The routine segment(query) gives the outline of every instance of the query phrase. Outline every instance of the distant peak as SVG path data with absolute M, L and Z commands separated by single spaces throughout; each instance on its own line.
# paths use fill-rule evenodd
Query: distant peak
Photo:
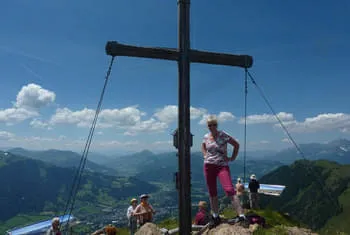
M 61 152 L 68 153 L 76 153 L 74 152 L 69 150 L 65 150 L 53 149 L 50 149 L 46 150 L 42 150 L 42 152 L 50 152 L 57 153 L 55 152 L 63 153 Z
M 145 149 L 146 150 L 143 150 L 136 154 L 142 154 L 153 155 L 154 153 L 149 150 Z
M 13 151 L 27 151 L 29 150 L 20 147 L 17 147 L 13 148 L 6 150 L 10 152 Z
M 345 146 L 349 145 L 350 147 L 350 140 L 343 138 L 338 138 L 340 139 L 336 139 L 328 143 L 331 145 L 347 145 Z

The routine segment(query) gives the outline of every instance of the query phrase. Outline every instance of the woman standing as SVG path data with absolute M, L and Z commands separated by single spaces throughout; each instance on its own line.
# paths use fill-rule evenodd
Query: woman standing
M 240 204 L 243 208 L 244 202 L 244 194 L 245 188 L 241 181 L 241 178 L 238 178 L 237 181 L 236 185 L 237 197 L 239 198 Z
M 134 216 L 134 212 L 137 206 L 138 200 L 135 198 L 133 198 L 130 202 L 131 205 L 129 207 L 127 211 L 128 225 L 129 225 L 130 235 L 134 235 L 136 233 L 137 227 L 137 219 L 135 215 Z
M 225 132 L 217 129 L 218 125 L 218 122 L 215 116 L 209 116 L 207 120 L 207 125 L 209 132 L 204 136 L 202 144 L 202 151 L 204 159 L 204 173 L 209 194 L 211 208 L 213 212 L 211 221 L 209 227 L 214 227 L 220 224 L 221 220 L 219 216 L 219 212 L 217 192 L 217 177 L 218 177 L 226 195 L 232 199 L 232 205 L 236 210 L 239 217 L 242 221 L 245 217 L 241 206 L 232 183 L 229 166 L 228 163 L 235 160 L 238 154 L 239 148 L 239 143 L 232 137 Z M 231 158 L 227 157 L 227 145 L 228 143 L 235 147 Z
M 139 220 L 139 223 L 140 227 L 146 223 L 151 222 L 152 222 L 153 218 L 153 216 L 156 212 L 148 201 L 149 196 L 146 194 L 144 194 L 140 196 L 141 202 L 135 209 L 134 212 L 134 216 L 137 216 Z

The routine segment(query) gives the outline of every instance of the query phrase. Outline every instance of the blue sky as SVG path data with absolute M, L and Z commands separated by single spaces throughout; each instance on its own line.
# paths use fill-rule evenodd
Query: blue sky
M 0 39 L 1 83 L 0 116 L 0 147 L 23 147 L 33 149 L 55 148 L 82 151 L 94 110 L 97 104 L 110 58 L 105 53 L 104 47 L 107 41 L 114 40 L 127 44 L 151 46 L 177 47 L 177 4 L 175 0 L 121 1 L 43 1 L 6 0 L 1 3 L 0 18 L 1 35 Z M 191 47 L 197 49 L 249 55 L 254 56 L 254 64 L 250 71 L 293 136 L 297 143 L 324 142 L 339 138 L 350 138 L 349 74 L 350 50 L 350 32 L 348 28 L 350 4 L 347 0 L 339 0 L 336 4 L 329 1 L 318 1 L 316 6 L 311 0 L 298 4 L 294 1 L 237 1 L 225 0 L 217 2 L 193 0 L 191 6 Z M 170 133 L 176 128 L 177 82 L 177 66 L 175 62 L 134 58 L 119 57 L 114 65 L 91 151 L 117 153 L 137 151 L 146 148 L 155 151 L 173 150 Z M 202 137 L 207 131 L 203 121 L 208 113 L 219 115 L 219 126 L 243 143 L 243 125 L 239 122 L 244 114 L 244 70 L 239 68 L 197 64 L 191 64 L 191 80 L 192 132 L 195 136 L 193 150 L 198 150 Z M 256 89 L 249 83 L 248 106 L 248 149 L 279 149 L 293 146 L 289 142 Z

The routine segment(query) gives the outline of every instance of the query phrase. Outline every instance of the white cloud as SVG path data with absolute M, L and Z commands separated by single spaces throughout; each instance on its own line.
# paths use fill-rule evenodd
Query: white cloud
M 266 145 L 271 143 L 271 141 L 265 140 L 261 140 L 259 141 L 248 141 L 247 145 L 249 146 L 247 147 L 252 146 L 257 146 Z
M 19 108 L 23 108 L 29 110 L 37 110 L 55 101 L 56 96 L 54 92 L 47 90 L 43 88 L 39 85 L 31 83 L 27 85 L 22 87 L 22 88 L 17 95 L 17 97 L 15 107 Z
M 190 111 L 191 119 L 195 119 L 200 118 L 207 113 L 207 110 L 203 108 L 200 108 L 190 107 Z
M 40 108 L 50 104 L 50 103 L 54 102 L 56 96 L 54 92 L 47 90 L 36 84 L 31 83 L 22 87 L 20 91 L 18 92 L 16 100 L 12 108 L 2 109 L 0 111 L 0 122 L 4 122 L 8 125 L 12 125 L 23 121 L 40 115 L 39 112 Z
M 85 108 L 81 110 L 77 111 L 71 111 L 70 109 L 66 108 L 58 108 L 55 114 L 51 117 L 50 124 L 75 124 L 80 127 L 87 127 L 91 125 L 94 115 L 95 111 L 94 110 Z
M 290 139 L 287 138 L 283 138 L 281 141 L 281 142 L 288 143 L 292 143 Z
M 107 109 L 101 110 L 100 114 L 99 114 L 97 126 L 101 128 L 119 127 L 122 128 L 129 127 L 140 123 L 141 116 L 146 115 L 135 107 L 128 107 L 121 109 Z M 95 110 L 86 108 L 77 111 L 73 111 L 67 108 L 60 108 L 56 110 L 56 112 L 51 118 L 50 123 L 54 125 L 57 124 L 74 124 L 80 127 L 90 127 L 94 118 L 95 114 Z
M 350 127 L 348 128 L 341 128 L 341 130 L 340 131 L 344 133 L 350 133 Z
M 168 105 L 160 109 L 158 109 L 154 115 L 154 116 L 162 122 L 169 123 L 175 122 L 178 118 L 178 106 L 174 105 Z M 190 107 L 190 118 L 192 119 L 196 119 L 200 118 L 207 113 L 207 110 L 203 108 L 200 108 Z
M 328 113 L 320 114 L 314 117 L 304 118 L 306 119 L 302 122 L 295 120 L 293 114 L 284 112 L 277 113 L 277 115 L 287 129 L 292 132 L 300 132 L 298 133 L 306 132 L 310 132 L 325 131 L 336 130 L 341 132 L 346 133 L 350 132 L 350 114 L 342 113 Z M 274 127 L 281 128 L 281 126 L 278 122 L 274 115 L 264 114 L 259 115 L 251 115 L 247 117 L 247 124 L 274 124 Z M 239 123 L 244 125 L 244 118 L 240 118 Z
M 63 141 L 61 140 L 66 140 L 68 138 L 66 136 L 62 135 L 61 134 L 58 138 L 58 140 Z
M 34 136 L 17 136 L 12 133 L 4 131 L 0 131 L 0 141 L 0 147 L 21 147 L 29 149 L 36 149 L 40 150 L 49 149 L 74 150 L 74 151 L 81 152 L 84 147 L 86 141 L 84 138 L 76 139 L 70 139 L 65 136 L 61 135 L 56 137 Z M 110 140 L 96 141 L 92 141 L 91 149 L 103 150 L 107 148 L 134 148 L 142 144 L 137 141 L 126 141 Z
M 121 147 L 132 146 L 136 146 L 140 143 L 137 141 L 132 141 L 122 142 L 115 140 L 113 140 L 111 141 L 97 142 L 93 145 L 95 145 L 103 147 Z
M 268 114 L 263 114 L 259 115 L 251 115 L 247 116 L 247 124 L 261 124 L 274 123 L 278 122 L 278 121 L 274 115 Z M 283 122 L 288 121 L 293 121 L 294 119 L 294 118 L 293 114 L 284 112 L 281 112 L 277 114 L 278 118 Z M 239 122 L 237 123 L 241 124 L 244 124 L 245 121 L 244 118 L 240 118 Z
M 326 131 L 335 130 L 343 132 L 347 132 L 350 128 L 350 114 L 340 113 L 327 113 L 323 114 L 320 114 L 314 117 L 310 117 L 305 119 L 303 122 L 293 121 L 284 123 L 288 130 L 292 132 L 309 132 Z M 276 126 L 280 126 L 277 123 Z
M 165 123 L 157 120 L 153 118 L 146 120 L 141 120 L 145 113 L 141 111 L 135 106 L 133 106 L 120 109 L 105 109 L 100 112 L 99 118 L 97 124 L 97 128 L 113 128 L 122 129 L 126 130 L 124 134 L 127 135 L 136 135 L 140 132 L 160 132 L 165 130 L 169 126 Z M 63 108 L 61 109 L 57 109 L 55 114 L 51 117 L 50 124 L 54 125 L 61 124 L 73 124 L 79 127 L 90 127 L 92 123 L 95 114 L 95 110 L 84 108 L 83 110 L 73 111 L 67 108 Z
M 143 120 L 141 118 L 147 114 L 138 109 L 137 106 L 132 106 L 121 109 L 105 109 L 100 112 L 99 118 L 97 124 L 97 128 L 116 128 L 125 130 L 124 135 L 129 135 L 134 136 L 140 133 L 161 132 L 167 129 L 170 123 L 177 120 L 177 106 L 169 105 L 157 110 L 149 119 Z M 72 124 L 81 127 L 90 127 L 92 123 L 95 113 L 96 112 L 92 109 L 85 108 L 81 110 L 73 111 L 68 108 L 58 108 L 48 123 L 52 125 L 65 124 Z M 202 117 L 207 111 L 201 108 L 190 107 L 191 119 L 196 119 Z M 231 114 L 223 111 L 219 116 L 224 120 L 229 120 L 235 117 Z M 39 126 L 46 125 L 42 123 L 35 123 Z
M 27 119 L 35 117 L 39 115 L 38 113 L 34 111 L 30 111 L 22 108 L 10 108 L 6 109 L 0 110 L 0 122 L 4 122 L 9 125 L 11 125 L 15 123 L 21 122 Z
M 177 120 L 178 114 L 178 107 L 174 105 L 168 105 L 163 108 L 158 110 L 157 111 L 154 115 L 157 118 L 161 121 L 167 123 L 171 123 Z
M 151 144 L 158 146 L 165 145 L 168 146 L 166 145 L 171 145 L 172 146 L 173 145 L 173 141 L 156 141 Z
M 230 121 L 235 119 L 235 117 L 232 113 L 228 112 L 220 112 L 218 116 L 218 120 L 219 122 L 223 122 Z
M 0 140 L 10 140 L 14 138 L 15 136 L 16 135 L 10 132 L 4 131 L 0 131 Z
M 199 122 L 200 125 L 205 125 L 206 123 L 207 118 L 211 115 L 209 114 L 205 114 Z
M 30 123 L 31 126 L 35 128 L 38 128 L 51 130 L 52 128 L 49 123 L 48 123 L 44 121 L 38 120 L 40 119 L 33 119 Z
M 123 127 L 128 126 L 132 126 L 136 124 L 140 123 L 142 115 L 143 116 L 147 114 L 143 112 L 142 112 L 135 106 L 130 106 L 132 107 L 128 107 L 121 109 L 106 109 L 102 110 L 100 114 L 101 122 L 102 123 L 114 124 L 116 126 Z
M 51 142 L 56 141 L 59 139 L 57 138 L 44 137 L 40 136 L 32 136 L 28 137 L 24 137 L 24 141 L 27 142 Z
M 145 121 L 143 121 L 139 122 L 135 125 L 128 128 L 128 130 L 123 134 L 134 136 L 141 132 L 161 132 L 168 128 L 168 124 L 157 120 L 153 118 L 150 119 Z
M 221 112 L 217 115 L 217 119 L 220 125 L 221 122 L 222 123 L 229 121 L 231 121 L 235 119 L 235 117 L 232 113 L 228 112 Z M 206 124 L 207 118 L 210 117 L 208 116 L 213 114 L 211 114 L 205 114 L 204 116 L 203 114 L 201 121 L 200 119 L 199 124 L 204 125 Z

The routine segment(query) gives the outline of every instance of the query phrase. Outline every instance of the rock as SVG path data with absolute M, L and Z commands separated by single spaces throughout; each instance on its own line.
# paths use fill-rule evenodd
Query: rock
M 204 235 L 252 235 L 254 231 L 256 231 L 259 227 L 259 225 L 257 224 L 250 225 L 249 228 L 245 228 L 238 224 L 232 225 L 225 223 L 223 223 L 212 229 L 211 230 L 207 229 L 201 234 Z M 137 231 L 135 235 L 162 235 L 165 233 L 156 225 L 152 223 L 147 223 L 144 225 Z M 308 229 L 296 227 L 278 226 L 279 227 L 289 235 L 317 235 L 319 234 L 315 233 Z M 192 233 L 196 235 L 196 232 Z
M 218 226 L 208 231 L 208 230 L 203 233 L 203 235 L 205 234 L 206 235 L 250 235 L 253 233 L 248 230 L 250 229 L 242 228 L 244 227 L 237 225 L 221 224 Z
M 289 235 L 317 235 L 319 234 L 315 233 L 308 229 L 296 227 L 284 227 L 288 232 Z
M 250 225 L 249 226 L 249 230 L 252 234 L 253 233 L 257 230 L 258 230 L 259 226 L 259 224 L 252 224 Z
M 159 229 L 155 224 L 151 223 L 147 223 L 143 225 L 135 234 L 136 235 L 162 235 L 162 231 L 161 233 L 160 227 Z

